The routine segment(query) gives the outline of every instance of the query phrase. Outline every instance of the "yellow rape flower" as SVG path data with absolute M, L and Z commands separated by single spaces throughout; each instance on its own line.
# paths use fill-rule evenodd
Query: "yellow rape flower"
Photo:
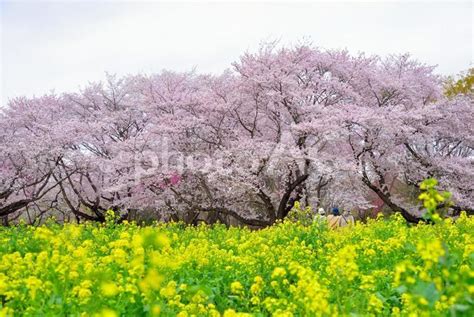
M 115 283 L 111 282 L 105 282 L 104 284 L 103 282 L 101 286 L 102 294 L 107 297 L 112 297 L 118 294 L 119 293 L 119 289 Z
M 152 309 L 151 310 L 152 316 L 159 316 L 161 311 L 161 307 L 158 305 L 153 305 Z
M 252 314 L 236 312 L 236 311 L 232 309 L 228 309 L 224 311 L 223 317 L 250 317 L 251 315 Z
M 114 310 L 107 308 L 101 310 L 100 314 L 98 314 L 98 317 L 118 317 L 118 315 Z
M 272 273 L 271 277 L 274 278 L 282 277 L 286 275 L 286 270 L 284 268 L 278 267 L 274 269 Z
M 8 307 L 0 307 L 0 317 L 9 317 L 14 316 L 14 310 L 12 308 Z
M 176 295 L 176 289 L 177 283 L 174 281 L 170 281 L 166 286 L 160 290 L 160 295 L 161 295 L 167 298 L 170 298 Z
M 152 290 L 156 290 L 159 289 L 161 284 L 163 280 L 163 277 L 159 274 L 158 274 L 156 270 L 149 270 L 145 278 L 141 280 L 139 284 L 142 291 L 146 293 Z
M 41 280 L 33 276 L 31 276 L 26 279 L 25 284 L 26 286 L 29 290 L 31 298 L 34 300 L 36 296 L 38 290 L 41 290 L 41 287 L 43 283 Z
M 242 285 L 239 281 L 235 281 L 231 283 L 230 287 L 233 294 L 238 294 L 236 295 L 243 293 L 243 289 L 244 289 Z
M 383 303 L 375 294 L 371 294 L 369 300 L 369 311 L 371 311 L 377 313 L 377 314 L 382 312 L 383 307 Z
M 436 239 L 435 240 L 425 243 L 418 243 L 417 248 L 417 250 L 423 260 L 427 262 L 438 262 L 440 257 L 444 256 L 445 255 L 445 251 L 440 240 Z

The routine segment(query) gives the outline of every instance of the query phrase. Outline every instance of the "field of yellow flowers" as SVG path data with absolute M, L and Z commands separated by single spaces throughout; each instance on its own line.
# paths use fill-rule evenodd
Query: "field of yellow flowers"
M 242 228 L 227 228 L 223 225 L 190 227 L 179 224 L 172 224 L 141 227 L 134 224 L 103 224 L 24 226 L 0 228 L 0 316 L 254 316 L 318 316 L 351 315 L 436 316 L 474 316 L 474 218 L 462 215 L 454 224 L 450 219 L 431 225 L 408 226 L 399 215 L 388 220 L 378 219 L 350 228 L 331 230 L 323 223 L 316 222 L 307 226 L 289 221 L 258 231 Z

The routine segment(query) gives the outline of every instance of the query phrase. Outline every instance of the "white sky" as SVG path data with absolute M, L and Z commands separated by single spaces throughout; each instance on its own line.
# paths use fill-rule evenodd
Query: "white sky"
M 438 65 L 437 72 L 443 74 L 454 74 L 473 66 L 473 4 L 469 1 L 435 1 L 361 2 L 357 1 L 307 2 L 219 2 L 158 3 L 149 1 L 134 2 L 90 1 L 0 1 L 0 50 L 1 54 L 0 75 L 0 106 L 5 104 L 10 97 L 40 95 L 54 90 L 59 92 L 76 90 L 90 81 L 103 79 L 105 71 L 118 74 L 158 72 L 162 69 L 189 70 L 194 67 L 200 72 L 221 72 L 247 50 L 254 51 L 262 41 L 279 39 L 281 44 L 294 43 L 304 38 L 310 39 L 315 45 L 325 48 L 345 48 L 354 53 L 361 51 L 371 54 L 411 53 L 414 57 L 430 65 Z

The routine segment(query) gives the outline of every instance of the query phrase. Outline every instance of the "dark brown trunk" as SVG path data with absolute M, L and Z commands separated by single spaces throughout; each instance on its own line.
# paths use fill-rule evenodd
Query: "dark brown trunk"
M 283 219 L 288 215 L 289 211 L 293 208 L 294 204 L 294 202 L 298 199 L 290 199 L 292 194 L 295 189 L 299 186 L 307 179 L 309 175 L 305 174 L 298 177 L 297 177 L 295 181 L 290 184 L 281 199 L 279 205 L 277 212 L 277 219 Z

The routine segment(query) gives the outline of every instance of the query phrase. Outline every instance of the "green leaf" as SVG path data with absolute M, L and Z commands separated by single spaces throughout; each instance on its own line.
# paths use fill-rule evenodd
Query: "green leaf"
M 454 310 L 462 312 L 466 311 L 470 309 L 470 306 L 461 304 L 457 304 L 453 305 Z
M 398 287 L 394 290 L 398 293 L 401 294 L 406 293 L 408 289 L 407 288 L 405 285 L 402 285 Z
M 421 281 L 418 281 L 415 286 L 413 290 L 414 293 L 418 295 L 422 296 L 427 299 L 431 306 L 432 305 L 440 298 L 440 295 L 434 283 L 430 283 Z

